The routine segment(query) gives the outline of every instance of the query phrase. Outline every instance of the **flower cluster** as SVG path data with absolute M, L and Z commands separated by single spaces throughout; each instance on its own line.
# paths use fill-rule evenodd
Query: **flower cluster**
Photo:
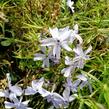
M 9 74 L 7 74 L 8 85 L 6 90 L 0 90 L 0 97 L 4 97 L 9 99 L 10 101 L 11 102 L 6 101 L 4 102 L 5 106 L 6 109 L 14 108 L 19 109 L 31 109 L 33 108 L 29 108 L 28 105 L 29 100 L 25 101 L 22 102 L 24 90 L 21 90 L 23 89 L 16 84 L 14 85 L 11 84 L 11 79 Z
M 47 67 L 47 68 L 51 67 L 51 65 L 59 64 L 59 61 L 60 63 L 62 57 L 61 53 L 63 49 L 70 53 L 74 54 L 74 57 L 72 58 L 68 56 L 65 56 L 65 64 L 67 67 L 62 69 L 60 73 L 62 73 L 66 80 L 65 84 L 63 84 L 63 91 L 61 96 L 59 93 L 55 92 L 54 88 L 53 86 L 51 91 L 46 90 L 48 89 L 46 88 L 44 88 L 46 83 L 43 77 L 38 80 L 34 80 L 31 82 L 31 86 L 27 86 L 27 88 L 26 89 L 22 89 L 18 84 L 12 85 L 11 83 L 11 79 L 9 74 L 7 74 L 8 85 L 6 90 L 0 90 L 0 97 L 4 97 L 8 99 L 6 100 L 10 100 L 4 102 L 5 106 L 5 108 L 10 109 L 10 108 L 23 109 L 33 109 L 29 107 L 28 106 L 29 100 L 25 101 L 23 101 L 23 96 L 25 96 L 39 94 L 48 102 L 52 103 L 52 105 L 56 108 L 62 108 L 60 107 L 67 108 L 69 104 L 69 103 L 74 101 L 78 96 L 78 88 L 83 89 L 87 84 L 91 93 L 92 92 L 92 88 L 89 82 L 89 77 L 88 79 L 87 75 L 81 74 L 77 75 L 75 79 L 76 80 L 72 80 L 72 73 L 74 73 L 75 69 L 83 69 L 86 61 L 90 59 L 88 53 L 90 53 L 92 49 L 92 46 L 90 45 L 87 50 L 83 50 L 82 46 L 83 44 L 83 40 L 79 34 L 78 25 L 76 25 L 78 24 L 74 25 L 73 29 L 71 29 L 68 27 L 62 28 L 60 29 L 56 27 L 57 28 L 49 28 L 49 32 L 51 35 L 51 37 L 50 38 L 42 39 L 40 40 L 41 44 L 41 52 L 34 55 L 34 61 L 40 60 L 43 61 L 42 67 Z M 72 7 L 72 6 L 74 2 L 71 2 L 71 0 L 67 0 L 67 5 L 74 13 L 74 7 Z M 78 42 L 74 48 L 71 47 L 75 40 Z
M 78 88 L 82 89 L 84 86 L 88 85 L 90 90 L 90 92 L 92 92 L 92 88 L 89 82 L 89 78 L 86 76 L 82 74 L 78 75 L 76 80 L 72 82 L 72 74 L 75 70 L 76 68 L 81 69 L 84 67 L 85 63 L 85 61 L 90 59 L 88 53 L 90 53 L 92 49 L 92 46 L 90 45 L 87 50 L 84 51 L 82 47 L 83 41 L 83 40 L 79 34 L 78 31 L 78 25 L 76 24 L 73 29 L 71 29 L 68 27 L 63 28 L 59 29 L 57 27 L 52 29 L 53 28 L 49 28 L 49 31 L 51 35 L 51 38 L 48 38 L 40 40 L 42 49 L 41 50 L 42 53 L 36 53 L 34 59 L 35 61 L 40 60 L 44 61 L 43 62 L 42 67 L 50 67 L 52 63 L 59 64 L 59 61 L 61 61 L 62 54 L 61 56 L 62 49 L 63 49 L 71 53 L 73 53 L 76 55 L 72 58 L 68 56 L 65 56 L 65 65 L 69 66 L 67 67 L 62 69 L 61 73 L 63 74 L 66 79 L 66 83 L 64 85 L 64 89 L 62 95 L 60 95 L 57 93 L 52 91 L 50 92 L 45 89 L 41 88 L 40 89 L 38 92 L 46 99 L 47 99 L 48 102 L 52 102 L 52 103 L 55 108 L 64 107 L 64 108 L 68 107 L 69 103 L 74 101 L 78 96 L 77 91 L 78 93 Z M 79 43 L 72 49 L 70 46 L 76 39 Z

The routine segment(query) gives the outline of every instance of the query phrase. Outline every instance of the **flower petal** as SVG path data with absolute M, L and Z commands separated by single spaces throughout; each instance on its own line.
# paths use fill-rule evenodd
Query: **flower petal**
M 39 91 L 40 87 L 41 89 L 44 82 L 44 78 L 43 77 L 37 81 L 35 80 L 32 81 L 32 88 L 37 91 L 38 89 Z
M 45 39 L 40 42 L 42 43 L 41 46 L 50 46 L 55 44 L 56 42 L 56 40 L 52 38 L 47 38 L 49 39 Z
M 76 99 L 76 96 L 75 95 L 71 95 L 69 98 L 69 102 L 71 102 Z
M 58 28 L 52 28 L 54 29 L 49 28 L 50 33 L 54 39 L 58 39 L 59 37 L 59 33 Z
M 62 96 L 57 93 L 53 92 L 52 95 L 55 101 L 58 101 L 58 103 L 61 103 L 66 100 L 62 97 Z
M 63 92 L 63 96 L 66 101 L 69 102 L 70 92 L 70 88 L 68 87 L 67 86 Z
M 16 104 L 12 103 L 6 101 L 4 102 L 5 106 L 6 109 L 10 109 L 15 107 L 15 105 Z
M 23 105 L 27 106 L 30 100 L 25 100 L 27 101 L 23 101 L 22 104 L 25 104 Z
M 64 28 L 60 28 L 59 31 L 60 34 L 66 31 L 69 31 L 69 26 L 68 26 Z
M 77 54 L 75 55 L 82 56 L 84 54 L 82 48 L 82 46 L 81 45 L 77 45 L 77 47 L 72 50 Z
M 49 58 L 47 56 L 47 58 L 43 60 L 43 64 L 42 67 L 49 67 Z
M 83 81 L 79 86 L 81 90 L 84 86 L 88 85 L 87 84 L 87 81 Z
M 78 86 L 80 84 L 81 80 L 75 80 L 73 83 L 73 84 L 71 88 L 72 93 L 73 92 L 77 92 Z
M 67 0 L 67 5 L 71 10 L 74 14 L 74 7 L 72 5 L 75 3 L 73 1 L 69 0 Z
M 83 81 L 87 81 L 86 75 L 85 77 L 83 74 L 81 74 L 77 76 L 77 78 Z
M 71 33 L 71 30 L 66 30 L 68 31 L 64 31 L 60 33 L 60 37 L 59 38 L 61 42 L 67 40 L 69 37 Z
M 21 89 L 22 88 L 16 85 L 12 86 L 9 87 L 9 88 L 11 91 L 12 92 L 16 94 L 17 96 L 21 96 L 23 92 L 23 90 Z
M 59 46 L 58 44 L 54 46 L 53 51 L 53 55 L 57 58 L 55 59 L 60 59 L 60 55 L 61 49 L 60 44 Z
M 33 95 L 37 93 L 37 91 L 36 91 L 31 87 L 27 86 L 27 89 L 25 89 L 25 95 Z
M 83 40 L 79 34 L 75 34 L 75 36 L 79 41 L 80 44 L 84 43 L 83 42 Z
M 46 52 L 46 47 L 43 47 L 42 45 L 41 50 L 43 53 L 44 55 Z
M 50 95 L 50 92 L 46 90 L 43 88 L 41 88 L 41 90 L 40 88 L 38 92 L 40 93 L 42 97 L 46 97 Z
M 35 56 L 34 59 L 34 61 L 38 60 L 42 60 L 46 57 L 45 56 L 44 54 L 37 53 L 33 56 Z
M 8 98 L 9 96 L 9 91 L 7 90 L 2 91 L 4 90 L 0 90 L 0 97 L 4 97 Z
M 92 46 L 90 45 L 87 50 L 84 51 L 85 54 L 87 54 L 91 52 L 92 50 Z
M 71 75 L 72 70 L 74 70 L 72 66 L 65 68 L 60 72 L 65 74 L 63 75 L 66 77 L 70 77 Z
M 75 26 L 74 24 L 74 28 L 73 26 L 75 34 L 78 34 L 78 24 L 76 24 Z
M 72 61 L 73 62 L 70 57 L 66 56 L 65 59 L 65 64 L 68 65 L 72 65 Z
M 62 45 L 61 45 L 64 49 L 68 51 L 72 51 L 72 50 L 68 45 L 67 43 L 62 43 Z

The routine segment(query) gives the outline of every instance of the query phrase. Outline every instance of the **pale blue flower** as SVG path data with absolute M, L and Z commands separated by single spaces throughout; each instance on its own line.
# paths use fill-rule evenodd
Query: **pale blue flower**
M 56 108 L 60 108 L 61 107 L 65 104 L 65 100 L 62 96 L 57 93 L 53 92 L 52 92 L 47 96 L 46 97 L 46 98 L 48 102 L 52 102 L 52 103 Z
M 53 54 L 52 50 L 49 50 L 47 55 L 45 47 L 42 47 L 41 49 L 42 53 L 37 53 L 33 56 L 36 56 L 34 57 L 34 61 L 41 60 L 43 61 L 42 67 L 49 67 L 50 65 L 50 64 L 54 63 L 55 64 L 59 63 L 58 59 L 56 59 L 53 55 Z
M 65 77 L 70 77 L 71 76 L 71 72 L 73 72 L 75 70 L 76 66 L 75 66 L 73 61 L 70 57 L 66 56 L 65 59 L 65 64 L 69 66 L 69 67 L 62 69 L 61 73 L 63 73 Z
M 65 78 L 66 77 L 70 77 L 71 76 L 71 72 L 74 72 L 75 68 L 81 68 L 82 69 L 84 67 L 85 61 L 90 59 L 89 56 L 90 55 L 86 55 L 91 52 L 92 48 L 92 46 L 88 46 L 90 47 L 86 50 L 84 52 L 81 45 L 77 45 L 77 47 L 72 50 L 75 52 L 75 56 L 72 60 L 70 57 L 66 56 L 65 59 L 65 64 L 69 66 L 69 67 L 62 69 L 61 73 L 64 73 Z
M 73 101 L 74 99 L 75 101 L 76 96 L 72 95 L 70 95 L 71 93 L 70 94 L 71 90 L 70 87 L 65 87 L 65 90 L 63 92 L 63 96 L 66 102 L 68 103 Z
M 78 80 L 81 80 L 81 83 L 79 85 L 80 89 L 81 89 L 87 85 L 88 87 L 89 85 L 89 89 L 91 93 L 92 91 L 92 87 L 88 80 L 88 77 L 84 76 L 86 75 L 81 74 L 77 76 Z
M 21 96 L 23 93 L 24 91 L 21 89 L 22 88 L 16 85 L 12 86 L 11 87 L 10 85 L 9 90 L 17 96 Z
M 71 92 L 76 93 L 79 85 L 81 81 L 81 80 L 78 79 L 73 82 L 72 81 L 71 77 L 69 77 L 68 76 L 67 81 L 64 86 L 65 86 L 66 89 L 68 87 L 69 88 Z
M 28 105 L 29 100 L 25 101 L 22 102 L 22 98 L 21 96 L 20 101 L 18 98 L 14 97 L 13 98 L 12 102 L 5 101 L 4 104 L 5 104 L 5 108 L 8 109 L 14 108 L 19 109 L 31 109 L 33 108 L 29 108 Z
M 0 97 L 10 98 L 11 99 L 10 97 L 11 95 L 20 96 L 22 95 L 24 91 L 22 90 L 23 89 L 16 84 L 14 85 L 11 84 L 11 79 L 9 74 L 7 74 L 8 85 L 6 90 L 0 90 Z
M 47 101 L 52 103 L 55 108 L 67 107 L 66 106 L 67 104 L 64 98 L 65 97 L 63 97 L 59 94 L 55 92 L 51 92 L 48 96 L 46 96 Z
M 72 82 L 72 80 L 70 76 L 69 78 L 68 76 L 67 81 L 64 86 L 68 91 L 68 87 L 70 91 L 74 93 L 76 93 L 78 90 L 78 88 L 83 89 L 83 87 L 88 86 L 90 91 L 91 92 L 92 92 L 92 88 L 88 80 L 88 76 L 87 78 L 85 75 L 81 74 L 75 77 L 78 78 Z
M 12 85 L 11 82 L 10 74 L 7 74 L 8 84 L 8 88 L 11 94 L 12 93 L 13 93 L 17 96 L 21 96 L 23 93 L 23 92 L 22 88 L 17 85 L 18 84 Z
M 90 59 L 89 56 L 90 55 L 86 55 L 92 51 L 92 46 L 90 45 L 87 50 L 83 51 L 82 46 L 81 45 L 77 45 L 77 47 L 72 50 L 75 52 L 75 56 L 73 60 L 74 65 L 78 68 L 82 68 L 81 69 L 84 67 L 85 61 Z
M 59 94 L 55 92 L 53 92 L 53 90 L 50 92 L 43 88 L 38 92 L 42 95 L 40 96 L 44 97 L 47 101 L 47 102 L 51 102 L 55 108 L 60 108 L 66 106 L 66 102 L 64 98 Z
M 25 95 L 33 95 L 37 93 L 40 93 L 40 90 L 42 90 L 42 87 L 44 83 L 44 78 L 43 77 L 38 80 L 33 80 L 31 84 L 31 88 L 29 85 L 27 88 L 26 90 L 25 88 Z
M 37 53 L 33 56 L 36 56 L 34 57 L 34 61 L 38 60 L 42 60 L 43 62 L 42 67 L 49 67 L 50 62 L 49 64 L 49 62 L 52 56 L 52 52 L 50 52 L 47 56 L 46 51 L 46 50 L 43 46 L 42 51 L 42 53 Z
M 0 93 L 0 97 L 2 97 L 9 98 L 10 92 L 9 94 L 9 90 L 2 90 L 1 88 Z
M 50 33 L 52 36 L 52 38 L 45 39 L 40 42 L 42 43 L 41 46 L 49 46 L 53 47 L 53 55 L 58 59 L 60 59 L 61 49 L 62 48 L 66 49 L 68 51 L 72 51 L 72 50 L 68 45 L 68 40 L 70 33 L 71 35 L 71 30 L 67 29 L 68 28 L 62 29 L 55 28 L 53 29 L 50 28 L 49 31 L 50 29 Z

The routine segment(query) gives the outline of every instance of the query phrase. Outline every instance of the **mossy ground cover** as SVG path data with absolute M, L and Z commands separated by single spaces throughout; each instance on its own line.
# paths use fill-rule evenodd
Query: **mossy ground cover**
M 0 88 L 6 88 L 6 73 L 10 73 L 13 83 L 19 82 L 24 87 L 29 84 L 31 80 L 39 78 L 43 76 L 45 79 L 57 84 L 57 93 L 62 91 L 61 85 L 64 80 L 63 75 L 58 72 L 62 69 L 64 64 L 64 60 L 62 57 L 62 62 L 55 66 L 50 68 L 42 68 L 40 67 L 42 63 L 39 61 L 33 61 L 34 54 L 40 51 L 39 45 L 40 45 L 39 39 L 43 35 L 49 36 L 49 30 L 48 32 L 49 27 L 53 28 L 54 26 L 59 28 L 68 26 L 72 29 L 75 24 L 79 24 L 79 32 L 84 41 L 83 44 L 84 48 L 87 48 L 91 43 L 93 49 L 91 53 L 91 58 L 85 65 L 84 69 L 75 71 L 75 73 L 82 72 L 92 78 L 91 84 L 94 92 L 90 94 L 88 89 L 86 88 L 79 92 L 79 97 L 74 102 L 69 105 L 68 109 L 109 109 L 109 48 L 109 0 L 74 0 L 75 13 L 74 11 L 73 15 L 66 5 L 66 0 L 0 0 Z M 29 97 L 30 101 L 31 100 L 29 105 L 36 109 L 48 109 L 49 104 L 39 96 Z M 4 99 L 0 99 L 0 103 L 1 109 L 5 109 L 3 103 Z M 63 51 L 63 55 L 66 55 L 68 53 Z M 70 56 L 74 55 L 69 53 Z

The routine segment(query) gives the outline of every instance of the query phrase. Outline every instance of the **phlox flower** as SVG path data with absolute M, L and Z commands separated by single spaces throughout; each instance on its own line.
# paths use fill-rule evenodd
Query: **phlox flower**
M 75 58 L 74 56 L 73 62 L 76 66 L 77 68 L 81 68 L 82 69 L 84 67 L 85 61 L 90 59 L 89 56 L 90 55 L 86 55 L 92 51 L 92 46 L 90 45 L 87 50 L 83 51 L 82 46 L 81 45 L 77 45 L 77 47 L 73 49 L 73 50 L 75 54 Z
M 71 35 L 71 30 L 70 30 L 67 28 L 60 29 L 56 28 L 52 29 L 51 28 L 49 29 L 51 36 L 52 34 L 52 38 L 45 39 L 40 42 L 42 43 L 41 46 L 52 46 L 53 48 L 53 55 L 58 59 L 60 59 L 61 49 L 62 48 L 63 48 L 68 51 L 72 51 L 72 50 L 68 45 L 68 40 L 70 33 Z
M 41 49 L 42 53 L 37 53 L 33 56 L 36 56 L 34 57 L 34 61 L 38 60 L 42 60 L 43 62 L 42 67 L 49 67 L 51 63 L 49 62 L 53 61 L 52 62 L 57 64 L 58 62 L 58 61 L 53 55 L 52 51 L 51 49 L 47 55 L 45 47 L 41 47 L 43 48 Z
M 66 108 L 66 102 L 64 98 L 65 97 L 63 97 L 57 93 L 55 92 L 49 92 L 51 93 L 47 96 L 46 97 L 47 101 L 52 103 L 54 107 L 58 108 L 63 107 L 65 106 Z
M 71 94 L 70 91 L 71 93 L 70 87 L 65 87 L 65 90 L 63 92 L 63 96 L 66 102 L 68 103 L 73 101 L 74 99 L 75 101 L 76 96 L 75 95 L 77 94 L 71 95 L 69 94 Z
M 78 88 L 83 89 L 83 87 L 88 86 L 91 93 L 92 92 L 92 86 L 90 84 L 88 79 L 88 77 L 82 74 L 80 74 L 76 76 L 77 79 L 72 82 L 72 80 L 71 77 L 67 77 L 66 81 L 67 80 L 66 83 L 64 84 L 65 90 L 67 90 L 67 92 L 69 92 L 70 93 L 70 91 L 73 92 L 75 95 L 78 90 Z M 71 90 L 69 91 L 69 90 Z M 68 94 L 68 93 L 67 93 Z
M 66 105 L 65 100 L 62 96 L 55 92 L 51 92 L 47 97 L 46 95 L 46 98 L 48 102 L 52 102 L 53 106 L 57 108 L 59 108 L 65 105 L 65 103 Z
M 40 90 L 40 92 L 41 96 L 45 98 L 47 101 L 47 102 L 51 102 L 55 108 L 60 108 L 65 106 L 66 108 L 66 104 L 67 105 L 65 100 L 64 97 L 63 97 L 59 94 L 55 92 L 53 92 L 53 89 L 51 92 L 46 90 L 47 89 L 42 88 L 44 89 Z
M 65 80 L 67 80 L 64 86 L 65 88 L 69 88 L 71 92 L 76 93 L 78 88 L 79 83 L 80 85 L 81 80 L 78 79 L 72 82 L 72 81 L 71 77 L 67 77 L 67 79 Z
M 78 80 L 82 81 L 81 82 L 79 85 L 80 89 L 81 89 L 87 85 L 89 86 L 89 89 L 91 93 L 92 91 L 92 87 L 88 80 L 88 79 L 85 75 L 81 74 L 77 76 Z
M 12 85 L 11 83 L 11 79 L 9 74 L 7 74 L 8 84 L 7 89 L 5 90 L 0 90 L 0 97 L 3 97 L 11 99 L 11 95 L 20 96 L 23 94 L 23 91 L 21 87 L 20 87 L 16 84 L 17 85 Z
M 70 77 L 71 75 L 71 71 L 72 73 L 75 69 L 76 68 L 81 68 L 82 69 L 84 67 L 85 61 L 90 59 L 89 56 L 90 55 L 86 55 L 91 52 L 92 48 L 91 44 L 88 49 L 84 51 L 83 50 L 81 45 L 79 45 L 81 44 L 77 45 L 77 47 L 73 49 L 73 50 L 75 54 L 75 56 L 72 60 L 70 57 L 66 56 L 65 59 L 65 64 L 69 66 L 68 67 L 63 69 L 62 69 L 61 73 L 64 73 L 65 78 L 66 77 Z
M 13 96 L 13 100 L 10 102 L 6 101 L 4 102 L 5 106 L 6 109 L 16 108 L 17 109 L 31 109 L 33 108 L 29 108 L 28 105 L 29 100 L 25 101 L 22 102 L 22 98 L 21 96 L 20 101 L 18 98 L 14 97 Z
M 38 80 L 33 80 L 31 84 L 31 86 L 27 86 L 27 89 L 25 89 L 25 95 L 33 95 L 37 93 L 40 93 L 40 90 L 42 90 L 42 87 L 44 83 L 44 78 L 43 77 Z
M 69 66 L 68 67 L 63 69 L 62 69 L 61 73 L 63 73 L 65 77 L 70 77 L 71 76 L 71 72 L 73 72 L 74 71 L 76 67 L 73 62 L 73 61 L 70 57 L 66 56 L 65 59 L 65 64 Z

